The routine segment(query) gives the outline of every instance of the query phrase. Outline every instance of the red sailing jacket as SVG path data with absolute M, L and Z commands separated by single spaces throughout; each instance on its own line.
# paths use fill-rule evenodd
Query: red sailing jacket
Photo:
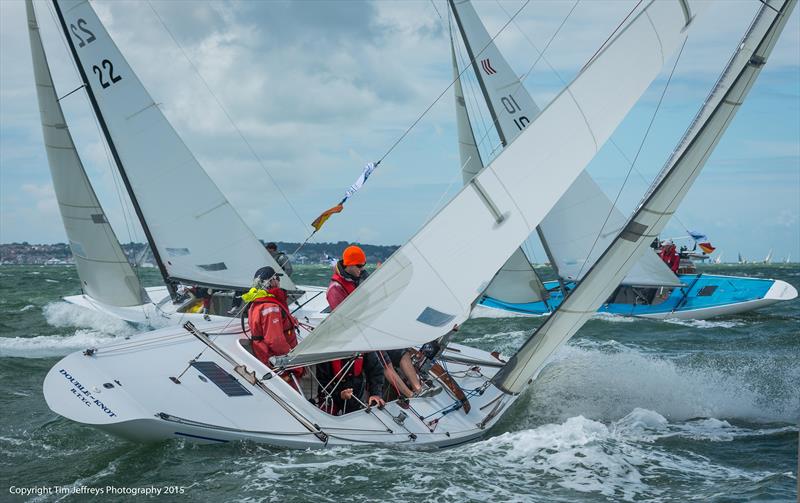
M 274 356 L 284 355 L 297 345 L 296 327 L 297 323 L 289 311 L 286 301 L 286 294 L 282 289 L 276 288 L 268 291 L 269 296 L 256 299 L 252 302 L 248 312 L 248 323 L 251 331 L 253 352 L 257 358 L 265 364 L 269 364 L 269 357 Z

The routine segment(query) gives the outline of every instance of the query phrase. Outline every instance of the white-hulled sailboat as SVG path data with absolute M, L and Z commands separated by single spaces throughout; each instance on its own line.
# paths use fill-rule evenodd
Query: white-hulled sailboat
M 166 285 L 144 289 L 123 251 L 94 192 L 77 152 L 65 120 L 47 63 L 31 5 L 29 17 L 32 57 L 45 145 L 57 200 L 81 282 L 82 294 L 64 298 L 68 302 L 131 322 L 161 326 L 191 318 L 200 301 L 191 296 L 179 297 L 176 291 L 178 285 L 207 287 L 227 294 L 212 295 L 208 314 L 222 320 L 229 313 L 233 299 L 232 291 L 250 289 L 256 269 L 267 265 L 278 271 L 282 270 L 219 190 L 185 145 L 142 85 L 110 38 L 103 44 L 82 17 L 70 25 L 70 48 L 98 61 L 89 65 L 77 65 L 98 122 Z M 310 286 L 297 287 L 285 274 L 282 283 L 310 322 L 317 323 L 327 305 L 322 288 Z
M 796 1 L 769 1 L 761 10 L 723 75 L 658 182 L 624 228 L 560 306 L 507 363 L 486 352 L 445 342 L 452 326 L 468 319 L 472 305 L 490 280 L 540 222 L 600 148 L 682 41 L 705 2 L 679 0 L 650 2 L 641 6 L 572 82 L 496 160 L 474 176 L 459 193 L 316 328 L 271 369 L 250 355 L 244 334 L 220 325 L 157 330 L 132 341 L 75 353 L 59 361 L 45 378 L 44 394 L 50 408 L 65 417 L 140 441 L 187 437 L 202 442 L 253 441 L 288 447 L 319 447 L 370 443 L 451 446 L 478 438 L 494 425 L 538 374 L 551 354 L 578 330 L 629 271 L 686 192 L 762 66 Z M 286 368 L 313 365 L 370 351 L 404 348 L 443 339 L 446 348 L 437 359 L 447 362 L 447 370 L 430 376 L 443 392 L 410 400 L 407 408 L 394 400 L 381 409 L 372 408 L 337 416 L 327 414 L 308 400 L 321 392 L 308 371 L 298 391 L 276 375 Z M 56 5 L 65 27 L 81 20 L 104 42 L 106 36 L 87 2 L 58 1 Z M 556 162 L 561 169 L 542 179 L 541 172 Z
M 585 170 L 577 178 L 536 229 L 536 234 L 559 280 L 546 282 L 541 281 L 521 248 L 514 254 L 485 290 L 473 315 L 477 317 L 502 312 L 518 315 L 543 315 L 552 312 L 619 233 L 628 220 Z M 796 298 L 797 290 L 785 281 L 766 278 L 725 276 L 701 273 L 673 273 L 654 251 L 643 254 L 598 312 L 661 319 L 702 319 L 745 312 Z M 491 129 L 496 131 L 503 147 L 511 142 L 538 116 L 539 108 L 500 51 L 482 23 L 470 0 L 449 0 L 449 5 L 471 65 L 474 75 L 492 119 Z M 484 166 L 471 123 L 462 88 L 454 41 L 451 33 L 451 47 L 454 75 L 460 162 L 465 183 Z

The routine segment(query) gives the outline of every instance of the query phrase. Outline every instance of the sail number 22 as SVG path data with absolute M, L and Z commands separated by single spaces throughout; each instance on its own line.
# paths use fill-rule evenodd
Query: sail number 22
M 104 59 L 99 66 L 94 64 L 92 68 L 93 73 L 97 75 L 102 88 L 104 89 L 121 80 L 122 77 L 114 74 L 113 65 L 110 60 Z M 76 23 L 70 25 L 71 32 L 79 42 L 78 47 L 82 48 L 96 40 L 96 35 L 86 27 L 87 23 L 83 18 L 79 18 Z M 78 32 L 82 32 L 83 36 Z

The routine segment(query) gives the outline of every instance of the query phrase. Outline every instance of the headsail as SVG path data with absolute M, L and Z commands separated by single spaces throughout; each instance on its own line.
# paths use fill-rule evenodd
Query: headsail
M 546 289 L 539 278 L 524 251 L 519 247 L 498 272 L 484 291 L 485 294 L 504 302 L 515 303 L 534 302 L 542 300 L 547 297 Z M 452 36 L 451 37 L 451 52 L 454 77 L 454 88 L 459 149 L 463 181 L 467 184 L 484 167 L 471 125 L 462 87 Z
M 66 36 L 103 128 L 127 187 L 166 279 L 195 284 L 233 288 L 245 288 L 251 285 L 254 271 L 265 265 L 279 267 L 212 181 L 174 130 L 126 61 L 100 21 L 89 2 L 82 0 L 54 0 Z M 282 282 L 289 289 L 296 288 L 287 275 Z
M 648 247 L 652 239 L 659 234 L 671 217 L 696 178 L 749 91 L 772 50 L 797 0 L 771 0 L 762 5 L 754 21 L 719 80 L 642 203 L 621 232 L 555 312 L 536 331 L 494 378 L 493 383 L 500 388 L 513 393 L 521 392 L 528 381 L 536 375 L 552 353 L 574 334 L 608 297 L 637 259 Z
M 328 354 L 408 347 L 435 339 L 469 316 L 472 301 L 486 288 L 487 282 L 535 228 L 592 158 L 657 75 L 665 61 L 685 37 L 690 21 L 686 15 L 687 1 L 650 2 L 621 29 L 575 79 L 495 161 L 479 173 L 408 242 L 399 249 L 352 294 L 311 334 L 289 354 L 295 364 L 323 359 Z M 533 187 L 542 192 L 540 197 L 529 197 Z M 692 2 L 692 7 L 702 8 L 705 2 Z M 561 168 L 555 173 L 547 169 L 553 164 Z
M 31 52 L 45 146 L 57 201 L 84 293 L 93 299 L 112 306 L 125 307 L 140 305 L 150 302 L 109 224 L 85 172 L 65 120 L 52 80 L 42 43 L 32 1 L 26 0 L 26 9 Z
M 540 236 L 552 258 L 554 268 L 564 280 L 577 281 L 610 243 L 627 220 L 585 170 L 540 224 Z M 494 43 L 469 0 L 450 0 L 450 4 L 469 55 L 473 60 L 473 67 L 503 145 L 512 142 L 539 113 L 539 108 Z M 643 286 L 647 285 L 680 286 L 680 281 L 655 253 L 645 254 L 622 283 Z M 536 299 L 528 299 L 521 302 L 530 302 Z

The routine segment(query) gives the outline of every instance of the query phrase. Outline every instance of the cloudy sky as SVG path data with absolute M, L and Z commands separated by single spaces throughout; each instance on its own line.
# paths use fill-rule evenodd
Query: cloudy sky
M 451 82 L 447 8 L 442 0 L 358 2 L 157 1 L 145 2 L 92 2 L 121 51 L 204 168 L 260 238 L 297 242 L 308 235 L 309 224 L 320 212 L 336 203 L 367 161 L 380 158 Z M 800 19 L 796 10 L 753 91 L 665 234 L 680 237 L 686 228 L 706 232 L 727 260 L 739 253 L 761 259 L 771 247 L 777 257 L 800 258 Z M 760 4 L 757 0 L 717 1 L 697 23 L 681 58 L 670 63 L 588 169 L 612 199 L 620 193 L 620 208 L 628 214 L 658 172 L 716 79 Z M 384 161 L 365 187 L 314 238 L 319 241 L 357 240 L 379 244 L 401 244 L 459 189 L 460 179 L 452 94 L 447 91 Z M 66 242 L 54 198 L 41 133 L 22 1 L 0 0 L 0 242 Z M 522 9 L 495 40 L 538 103 L 544 107 L 592 55 L 634 5 L 634 1 L 583 1 L 571 12 L 573 1 L 491 1 L 474 4 L 491 34 L 496 34 L 518 10 Z M 121 241 L 143 241 L 141 231 L 125 225 L 132 212 L 113 170 L 84 95 L 78 91 L 61 101 L 79 152 L 100 199 Z M 47 1 L 35 4 L 59 96 L 74 90 L 79 82 Z M 473 117 L 480 135 L 485 111 L 474 107 Z M 622 182 L 640 145 L 642 149 L 627 185 Z M 657 104 L 674 64 L 675 74 L 658 111 Z M 493 151 L 496 138 L 488 134 L 483 154 Z M 540 248 L 531 244 L 534 258 L 544 262 Z M 655 113 L 653 127 L 645 139 L 645 129 Z M 534 64 L 545 45 L 545 55 Z M 467 93 L 475 83 L 466 81 Z

